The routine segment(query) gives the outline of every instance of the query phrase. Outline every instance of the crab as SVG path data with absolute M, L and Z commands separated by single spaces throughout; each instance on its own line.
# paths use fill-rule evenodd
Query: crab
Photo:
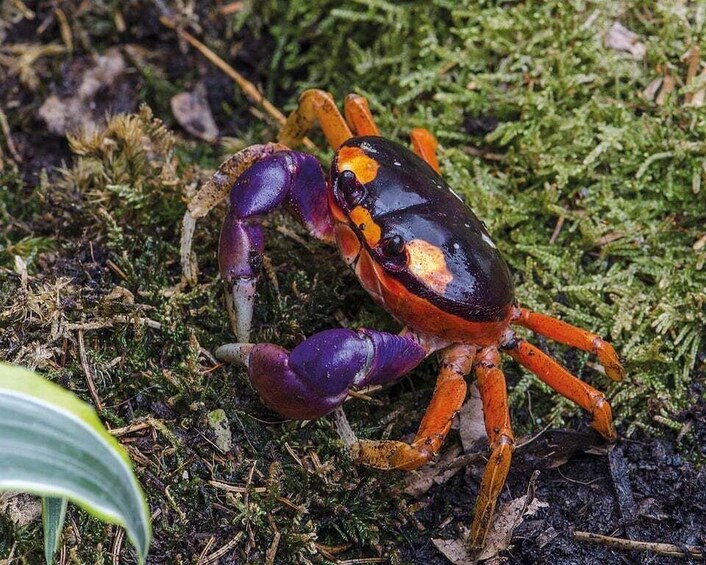
M 247 147 L 229 158 L 190 201 L 184 223 L 182 261 L 187 278 L 195 277 L 190 250 L 195 221 L 229 195 L 231 206 L 222 226 L 218 254 L 220 274 L 227 288 L 227 303 L 238 342 L 220 347 L 216 357 L 246 365 L 250 381 L 265 404 L 286 417 L 306 420 L 320 417 L 341 406 L 352 389 L 393 383 L 414 369 L 422 360 L 438 351 L 440 369 L 435 389 L 414 441 L 361 440 L 353 445 L 352 453 L 361 464 L 380 469 L 415 470 L 435 458 L 467 394 L 466 376 L 476 373 L 490 453 L 481 482 L 468 542 L 475 550 L 483 546 L 498 498 L 508 474 L 515 443 L 511 426 L 505 377 L 501 368 L 500 353 L 504 352 L 561 395 L 592 414 L 592 427 L 609 442 L 617 439 L 610 406 L 604 394 L 585 383 L 514 331 L 512 326 L 521 326 L 541 336 L 597 355 L 609 379 L 620 380 L 625 372 L 613 347 L 597 335 L 554 318 L 519 306 L 514 294 L 513 277 L 484 224 L 442 178 L 436 154 L 437 140 L 426 128 L 411 130 L 413 151 L 380 135 L 365 98 L 351 93 L 345 100 L 345 119 L 329 93 L 315 89 L 305 91 L 280 133 L 279 142 Z M 398 335 L 367 328 L 326 330 L 309 337 L 290 351 L 272 343 L 249 343 L 254 303 L 263 250 L 262 216 L 283 205 L 315 239 L 335 245 L 368 294 L 404 327 Z M 315 157 L 294 150 L 317 121 L 334 152 L 328 179 Z

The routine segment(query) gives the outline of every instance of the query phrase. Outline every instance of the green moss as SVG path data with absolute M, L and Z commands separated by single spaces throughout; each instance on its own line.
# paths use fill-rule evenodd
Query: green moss
M 338 7 L 337 2 L 313 1 L 290 3 L 285 15 L 271 2 L 258 3 L 238 21 L 258 31 L 270 30 L 277 37 L 269 81 L 295 92 L 312 85 L 331 90 L 339 100 L 352 89 L 368 95 L 384 134 L 403 138 L 411 126 L 426 125 L 442 140 L 442 171 L 491 228 L 516 276 L 518 297 L 523 304 L 608 336 L 625 358 L 629 382 L 609 386 L 601 379 L 590 379 L 611 392 L 617 421 L 651 429 L 662 411 L 674 418 L 690 402 L 690 388 L 706 322 L 704 252 L 691 247 L 703 234 L 706 204 L 701 187 L 706 146 L 701 139 L 706 117 L 701 110 L 685 106 L 682 87 L 662 107 L 641 97 L 642 90 L 658 75 L 657 66 L 683 77 L 687 69 L 680 56 L 705 33 L 693 7 L 677 18 L 663 6 L 629 8 L 620 14 L 604 4 L 533 2 L 495 7 L 435 1 L 398 5 L 382 1 L 361 0 Z M 602 35 L 617 18 L 640 36 L 648 48 L 645 62 L 603 46 Z M 492 148 L 503 155 L 501 161 L 479 159 L 465 151 L 467 145 Z M 496 118 L 500 126 L 488 135 L 475 131 L 472 120 Z M 519 389 L 540 389 L 523 377 Z M 551 234 L 559 221 L 564 224 L 554 241 Z M 527 395 L 513 394 L 516 403 Z

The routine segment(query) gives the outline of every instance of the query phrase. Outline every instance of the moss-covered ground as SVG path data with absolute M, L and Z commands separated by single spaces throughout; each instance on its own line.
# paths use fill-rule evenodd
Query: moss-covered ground
M 111 429 L 146 423 L 120 434 L 149 496 L 156 532 L 149 563 L 214 563 L 222 549 L 222 563 L 285 563 L 444 562 L 430 538 L 455 536 L 470 520 L 478 470 L 464 472 L 419 500 L 401 493 L 404 475 L 359 469 L 348 458 L 331 419 L 287 423 L 260 403 L 241 369 L 217 365 L 211 354 L 219 344 L 232 341 L 215 256 L 222 207 L 198 224 L 194 249 L 201 271 L 195 287 L 182 282 L 178 243 L 186 199 L 234 148 L 275 139 L 278 126 L 217 69 L 160 23 L 160 14 L 172 17 L 252 81 L 277 107 L 289 112 L 305 87 L 323 87 L 340 100 L 350 91 L 366 95 L 384 135 L 406 143 L 411 127 L 426 126 L 439 137 L 442 173 L 485 222 L 514 273 L 520 303 L 605 335 L 622 354 L 628 376 L 623 383 L 608 383 L 590 357 L 539 339 L 540 345 L 610 397 L 619 430 L 642 472 L 640 457 L 656 457 L 655 440 L 696 478 L 703 457 L 706 354 L 706 106 L 694 105 L 706 84 L 697 49 L 706 50 L 706 11 L 700 2 L 520 2 L 265 0 L 249 2 L 25 2 L 5 1 L 0 17 L 0 167 L 0 357 L 38 370 L 90 401 L 86 372 L 94 379 L 102 419 Z M 396 326 L 365 294 L 333 250 L 317 243 L 299 244 L 304 232 L 287 216 L 277 213 L 267 218 L 266 276 L 261 280 L 253 339 L 291 347 L 307 335 L 341 324 L 395 330 Z M 360 437 L 406 437 L 413 433 L 433 387 L 434 361 L 430 360 L 399 384 L 346 404 L 347 419 Z M 117 108 L 130 112 L 91 133 L 53 134 L 38 111 L 48 96 L 75 97 L 84 70 L 110 48 L 117 48 L 126 62 L 125 72 L 94 94 L 100 113 Z M 530 437 L 546 426 L 585 429 L 585 416 L 512 363 L 506 363 L 516 436 Z M 134 558 L 115 530 L 74 511 L 64 534 L 63 563 L 133 563 Z M 223 143 L 200 142 L 179 127 L 170 110 L 169 98 L 202 82 Z M 38 523 L 18 529 L 0 515 L 0 562 L 39 563 L 42 555 Z M 223 408 L 233 437 L 230 451 L 216 446 L 208 414 Z M 608 31 L 616 21 L 636 34 L 629 52 L 609 46 Z M 566 557 L 592 563 L 591 550 L 567 543 L 568 531 L 559 531 Z M 678 542 L 703 544 L 706 532 L 698 525 L 680 530 Z M 551 549 L 531 541 L 512 557 L 522 563 Z M 601 533 L 621 533 L 616 509 L 604 511 Z M 602 467 L 579 458 L 584 483 Z M 527 482 L 524 474 L 511 488 L 515 497 Z M 315 153 L 325 162 L 332 154 L 323 148 Z M 670 514 L 673 525 L 689 521 Z

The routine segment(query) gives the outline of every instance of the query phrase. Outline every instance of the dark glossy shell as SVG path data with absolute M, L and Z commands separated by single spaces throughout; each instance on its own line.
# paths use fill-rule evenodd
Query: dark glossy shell
M 426 162 L 404 146 L 381 137 L 356 137 L 345 142 L 339 150 L 345 147 L 357 147 L 378 164 L 374 178 L 363 184 L 363 195 L 358 204 L 370 212 L 372 218 L 382 231 L 381 241 L 398 235 L 406 242 L 421 240 L 442 251 L 449 279 L 442 292 L 435 291 L 398 262 L 383 253 L 384 244 L 370 250 L 371 257 L 385 267 L 386 273 L 400 282 L 412 293 L 427 300 L 444 311 L 474 322 L 492 322 L 506 319 L 514 298 L 514 285 L 508 268 L 484 226 L 469 207 L 455 194 L 441 176 L 434 171 Z M 335 188 L 338 173 L 337 158 L 333 162 L 331 178 Z

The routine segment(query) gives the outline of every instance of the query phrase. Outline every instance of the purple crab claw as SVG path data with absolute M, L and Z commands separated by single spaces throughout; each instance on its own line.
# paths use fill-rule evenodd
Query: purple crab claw
M 216 350 L 216 357 L 223 361 L 238 362 L 247 366 L 251 382 L 266 404 L 284 416 L 295 419 L 312 419 L 328 413 L 344 402 L 350 389 L 376 384 L 384 384 L 394 381 L 411 370 L 423 360 L 428 352 L 411 338 L 368 329 L 355 330 L 345 329 L 330 329 L 311 336 L 291 351 L 270 343 L 257 344 L 243 343 L 224 345 Z

